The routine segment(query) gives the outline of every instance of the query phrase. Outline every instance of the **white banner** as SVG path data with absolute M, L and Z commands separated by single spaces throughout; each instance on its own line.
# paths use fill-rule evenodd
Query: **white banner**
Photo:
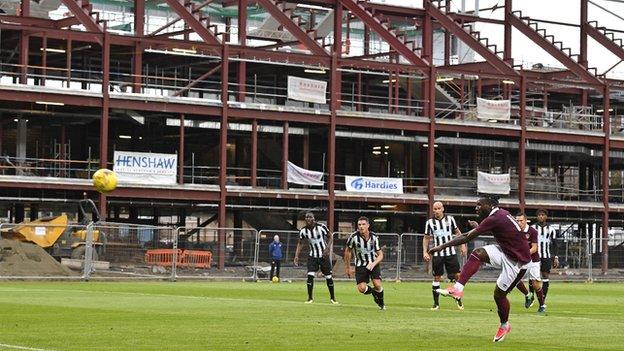
M 345 176 L 345 182 L 346 190 L 353 192 L 365 192 L 384 193 L 403 194 L 403 178 L 387 178 L 369 177 L 349 176 Z
M 288 76 L 288 84 L 287 95 L 289 99 L 322 104 L 326 104 L 326 98 L 327 82 L 323 81 L 290 76 Z
M 289 183 L 304 185 L 312 185 L 321 186 L 325 184 L 322 180 L 323 174 L 322 172 L 308 170 L 297 166 L 288 160 L 287 178 Z
M 511 104 L 510 100 L 490 100 L 484 99 L 477 97 L 477 116 L 479 119 L 490 120 L 509 120 L 510 118 Z
M 119 182 L 142 184 L 175 184 L 177 180 L 177 154 L 171 154 L 143 153 L 139 152 L 114 151 L 114 160 L 113 171 L 117 174 Z
M 497 194 L 503 194 L 508 195 L 510 192 L 510 174 L 492 174 L 478 171 L 477 188 L 478 193 Z

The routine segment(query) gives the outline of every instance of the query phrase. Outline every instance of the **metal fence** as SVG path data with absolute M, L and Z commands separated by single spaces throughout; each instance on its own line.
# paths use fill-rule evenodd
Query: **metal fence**
M 280 275 L 281 280 L 305 280 L 307 271 L 308 243 L 303 240 L 298 265 L 293 262 L 299 238 L 299 231 L 260 230 L 241 228 L 197 228 L 157 226 L 105 222 L 78 224 L 38 221 L 31 224 L 0 224 L 3 239 L 0 243 L 0 278 L 59 279 L 149 279 L 174 280 L 179 278 L 190 279 L 241 279 L 251 281 L 270 279 L 271 261 L 269 246 L 275 235 L 279 235 L 283 253 Z M 560 267 L 551 275 L 554 279 L 577 280 L 606 279 L 599 274 L 602 257 L 602 242 L 599 226 L 587 224 L 561 225 L 552 253 L 559 257 Z M 383 280 L 431 280 L 431 264 L 423 259 L 423 233 L 378 233 L 384 257 L 381 267 Z M 608 279 L 621 280 L 619 268 L 624 267 L 624 230 L 611 229 L 608 240 L 610 273 Z M 336 279 L 346 279 L 343 257 L 347 239 L 351 233 L 334 232 L 330 257 Z M 494 243 L 493 237 L 480 236 L 468 244 L 468 254 L 476 247 Z M 479 280 L 494 280 L 499 272 L 485 267 L 475 278 Z M 459 256 L 462 265 L 466 257 Z

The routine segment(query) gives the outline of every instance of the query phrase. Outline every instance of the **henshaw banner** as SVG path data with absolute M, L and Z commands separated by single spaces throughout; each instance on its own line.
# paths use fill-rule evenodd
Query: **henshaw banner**
M 503 194 L 508 195 L 510 192 L 510 174 L 492 174 L 479 171 L 477 181 L 477 190 L 479 193 L 496 194 Z
M 347 191 L 356 192 L 365 192 L 384 193 L 403 194 L 403 178 L 384 178 L 372 177 L 350 176 L 345 176 L 345 185 Z
M 509 120 L 510 118 L 511 104 L 510 100 L 490 100 L 484 99 L 477 97 L 477 116 L 479 119 L 490 120 Z
M 313 185 L 320 186 L 324 185 L 322 180 L 323 176 L 322 172 L 308 170 L 297 166 L 288 160 L 287 178 L 289 183 L 304 185 Z
M 117 175 L 120 182 L 144 184 L 175 184 L 177 175 L 177 154 L 171 154 L 143 153 L 139 152 L 114 151 L 114 161 L 113 170 Z
M 313 103 L 326 104 L 326 96 L 327 82 L 318 80 L 309 79 L 292 76 L 288 76 L 288 84 L 287 95 L 289 99 L 309 102 Z

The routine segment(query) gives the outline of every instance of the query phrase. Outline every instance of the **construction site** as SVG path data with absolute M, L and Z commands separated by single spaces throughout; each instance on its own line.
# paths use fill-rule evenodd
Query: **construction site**
M 507 175 L 508 190 L 499 200 L 501 207 L 535 218 L 536 209 L 548 209 L 548 220 L 558 229 L 556 252 L 565 262 L 558 275 L 563 279 L 619 279 L 624 269 L 624 78 L 616 66 L 624 60 L 624 0 L 565 0 L 578 20 L 562 22 L 545 16 L 539 7 L 520 1 L 437 0 L 409 1 L 314 0 L 294 2 L 279 0 L 10 0 L 0 2 L 0 183 L 0 277 L 40 277 L 229 277 L 259 279 L 266 277 L 269 242 L 279 233 L 291 262 L 305 211 L 312 211 L 335 235 L 334 255 L 339 256 L 358 216 L 367 216 L 386 247 L 385 275 L 401 280 L 428 277 L 421 246 L 423 229 L 434 201 L 442 201 L 463 232 L 475 216 L 475 203 L 481 193 L 478 174 Z M 145 179 L 121 180 L 115 190 L 105 195 L 94 191 L 90 177 L 100 168 L 117 169 L 140 155 L 162 155 L 172 161 L 164 182 Z M 400 181 L 400 192 L 353 189 L 353 178 Z M 290 178 L 296 168 L 321 177 L 316 183 L 297 183 Z M 286 278 L 305 277 L 304 267 L 286 267 Z M 48 235 L 55 228 L 59 236 L 45 245 L 31 239 Z M 98 211 L 79 211 L 78 202 L 91 199 Z M 550 57 L 555 64 L 536 62 L 531 50 Z M 514 58 L 519 39 L 533 48 Z M 591 51 L 616 63 L 603 68 Z M 99 220 L 84 221 L 93 212 L 98 212 Z M 65 215 L 66 223 L 48 223 Z M 82 261 L 106 263 L 95 267 Z

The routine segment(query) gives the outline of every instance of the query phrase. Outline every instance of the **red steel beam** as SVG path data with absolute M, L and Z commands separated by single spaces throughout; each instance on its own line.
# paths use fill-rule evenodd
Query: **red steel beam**
M 258 124 L 257 119 L 253 119 L 252 123 L 251 144 L 251 184 L 252 188 L 257 186 L 257 176 L 258 142 Z
M 281 186 L 283 190 L 288 190 L 288 167 L 289 145 L 289 124 L 287 120 L 283 124 L 282 147 L 282 182 Z
M 91 16 L 90 13 L 93 6 L 87 1 L 81 2 L 79 3 L 75 0 L 60 0 L 68 9 L 80 22 L 88 31 L 100 34 L 104 32 L 105 30 L 102 25 L 99 24 L 96 19 Z M 102 40 L 100 36 L 95 37 L 96 42 L 102 44 Z
M 220 40 L 198 19 L 202 17 L 201 13 L 192 13 L 189 8 L 185 6 L 186 0 L 165 0 L 165 1 L 173 11 L 177 13 L 179 17 L 183 19 L 187 25 L 197 33 L 203 40 L 209 44 L 217 45 L 221 44 Z
M 591 74 L 582 66 L 556 47 L 553 43 L 549 41 L 537 32 L 516 15 L 512 13 L 509 17 L 509 20 L 512 25 L 522 33 L 547 52 L 581 79 L 590 84 L 593 84 L 601 87 L 604 83 L 599 79 Z
M 227 146 L 228 108 L 229 62 L 229 45 L 223 45 L 222 52 L 221 87 L 221 95 L 222 109 L 220 129 L 219 154 L 219 186 L 220 192 L 219 199 L 218 222 L 221 228 L 226 227 L 226 211 L 227 193 L 226 182 L 227 172 Z M 219 269 L 224 268 L 225 254 L 225 231 L 219 231 L 219 242 L 218 265 Z
M 364 25 L 369 27 L 387 42 L 393 49 L 397 51 L 410 62 L 416 66 L 423 68 L 431 66 L 429 62 L 422 58 L 413 51 L 395 35 L 391 33 L 389 29 L 372 15 L 367 9 L 356 1 L 358 0 L 340 0 L 340 3 L 357 17 L 364 22 Z
M 311 37 L 278 7 L 273 0 L 255 0 L 266 10 L 297 39 L 314 54 L 324 56 L 328 56 L 329 54 L 316 40 Z
M 610 161 L 609 157 L 610 153 L 610 100 L 610 89 L 609 85 L 605 85 L 603 91 L 603 131 L 605 135 L 603 147 L 602 168 L 602 179 L 603 201 L 604 211 L 603 209 L 602 232 L 602 253 L 601 270 L 603 274 L 606 274 L 608 270 L 608 257 L 609 247 L 608 243 L 609 213 L 609 171 Z
M 603 46 L 615 55 L 622 60 L 624 60 L 624 48 L 618 45 L 601 32 L 595 27 L 588 24 L 584 24 L 584 26 L 586 33 Z
M 580 0 L 580 42 L 579 63 L 581 66 L 588 67 L 587 54 L 587 39 L 588 35 L 587 31 L 588 21 L 588 0 Z
M 180 113 L 180 130 L 179 128 L 180 135 L 179 139 L 178 162 L 178 184 L 184 184 L 184 164 L 185 160 L 184 156 L 185 138 L 185 115 Z
M 215 73 L 221 69 L 221 64 L 218 64 L 218 65 L 211 69 L 207 72 L 203 74 L 199 77 L 191 82 L 187 85 L 174 93 L 172 96 L 179 96 L 184 93 L 191 89 L 193 87 L 198 84 L 203 80 L 211 76 Z
M 522 75 L 520 82 L 519 102 L 520 114 L 520 123 L 521 129 L 518 152 L 518 166 L 517 170 L 518 174 L 518 198 L 520 210 L 524 212 L 526 203 L 525 194 L 526 176 L 525 172 L 526 164 L 526 90 L 527 86 L 526 78 Z
M 456 22 L 432 4 L 429 8 L 429 12 L 433 18 L 437 20 L 445 29 L 449 31 L 475 51 L 480 55 L 491 65 L 501 73 L 516 77 L 520 75 L 509 64 L 501 59 L 498 55 L 494 53 L 488 48 L 465 30 Z

